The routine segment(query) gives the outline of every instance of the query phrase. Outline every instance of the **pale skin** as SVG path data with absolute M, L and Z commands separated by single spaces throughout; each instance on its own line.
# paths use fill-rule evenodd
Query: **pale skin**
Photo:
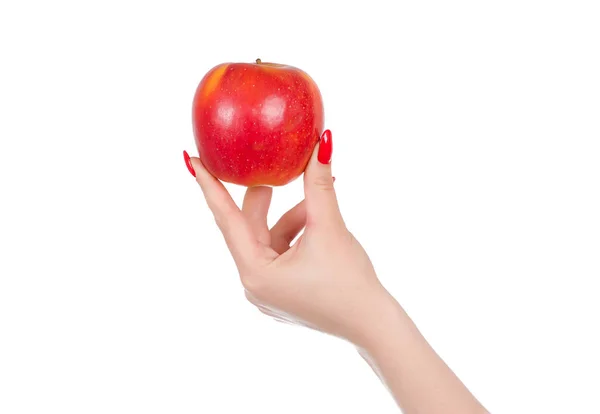
M 252 187 L 247 190 L 241 210 L 234 202 L 224 186 L 204 168 L 199 158 L 192 157 L 191 162 L 200 186 L 236 264 L 247 299 L 262 312 L 280 321 L 304 326 L 342 338 L 353 344 L 390 391 L 401 410 L 407 414 L 475 414 L 488 413 L 485 409 L 430 346 L 400 305 L 381 284 L 364 249 L 348 230 L 341 215 L 336 196 L 330 163 L 322 164 L 317 160 L 318 144 L 304 174 L 305 200 L 290 210 L 269 230 L 267 217 L 273 190 L 268 187 Z M 294 244 L 289 245 L 302 230 L 302 234 Z

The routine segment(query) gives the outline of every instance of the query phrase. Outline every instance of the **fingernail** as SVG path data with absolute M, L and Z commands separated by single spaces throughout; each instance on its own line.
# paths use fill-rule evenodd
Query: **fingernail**
M 183 154 L 185 163 L 189 172 L 195 177 L 196 177 L 196 174 L 193 167 L 191 163 L 191 160 L 189 154 L 184 149 Z
M 332 152 L 332 136 L 330 130 L 325 130 L 321 137 L 319 147 L 318 157 L 318 161 L 323 164 L 329 164 L 331 160 Z

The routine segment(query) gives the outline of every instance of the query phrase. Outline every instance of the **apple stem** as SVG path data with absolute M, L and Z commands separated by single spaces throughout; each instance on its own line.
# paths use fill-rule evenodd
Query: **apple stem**
M 259 58 L 256 59 L 256 64 L 261 64 L 261 59 Z

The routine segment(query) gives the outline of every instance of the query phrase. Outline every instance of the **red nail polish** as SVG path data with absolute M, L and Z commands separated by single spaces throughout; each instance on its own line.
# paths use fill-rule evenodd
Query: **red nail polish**
M 330 130 L 325 130 L 321 137 L 319 146 L 320 144 L 318 155 L 318 161 L 323 164 L 329 164 L 331 160 L 332 152 L 332 136 Z
M 185 163 L 189 172 L 195 177 L 196 177 L 196 174 L 192 165 L 191 162 L 189 154 L 184 149 L 183 154 Z

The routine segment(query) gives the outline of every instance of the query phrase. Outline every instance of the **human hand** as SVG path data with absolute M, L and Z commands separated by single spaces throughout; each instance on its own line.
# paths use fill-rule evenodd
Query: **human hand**
M 325 131 L 310 160 L 304 175 L 305 200 L 291 209 L 269 230 L 267 223 L 267 216 L 272 195 L 272 187 L 250 187 L 246 192 L 241 211 L 237 206 L 221 182 L 208 172 L 199 158 L 185 156 L 191 173 L 195 175 L 236 264 L 248 300 L 264 313 L 280 321 L 302 325 L 346 339 L 358 345 L 364 340 L 377 315 L 379 305 L 390 298 L 378 280 L 367 254 L 346 227 L 338 206 L 330 165 L 332 144 L 330 131 Z M 294 244 L 289 245 L 304 228 L 303 233 Z
M 299 324 L 340 337 L 352 342 L 386 385 L 405 413 L 483 413 L 487 412 L 428 344 L 403 309 L 382 286 L 365 251 L 347 229 L 339 210 L 331 173 L 331 134 L 326 130 L 315 150 L 304 173 L 305 200 L 290 210 L 269 231 L 267 217 L 273 189 L 267 187 L 254 187 L 247 190 L 241 211 L 223 185 L 205 169 L 199 158 L 190 158 L 184 153 L 188 167 L 199 183 L 237 266 L 248 300 L 264 313 L 284 322 Z M 289 245 L 303 229 L 303 233 L 295 244 Z

